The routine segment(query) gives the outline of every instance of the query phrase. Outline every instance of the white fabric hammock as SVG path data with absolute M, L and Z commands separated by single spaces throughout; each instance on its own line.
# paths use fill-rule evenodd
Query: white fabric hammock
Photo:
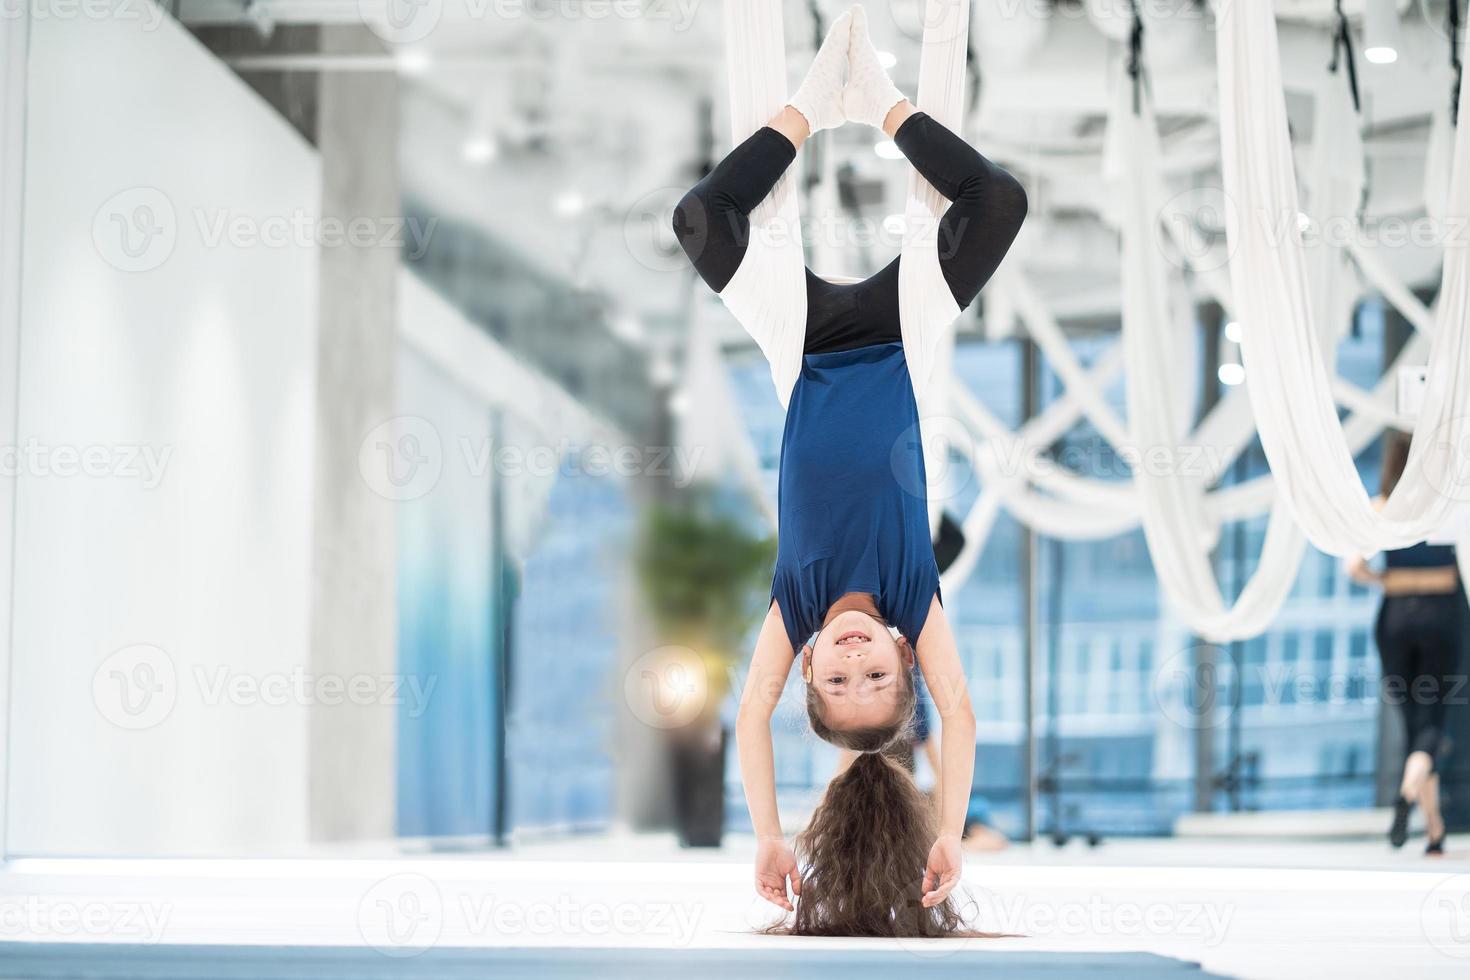
M 1161 215 L 1156 135 L 1149 120 L 1121 148 L 1151 157 L 1128 186 L 1128 206 L 1118 215 L 1126 241 L 1147 243 L 1147 249 L 1125 248 L 1125 335 L 1130 378 L 1160 379 L 1158 385 L 1128 385 L 1131 432 L 1102 394 L 1118 371 L 1118 351 L 1086 369 L 1073 354 L 1053 316 L 1022 274 L 1007 275 L 1007 296 L 1067 387 L 1067 394 L 1013 433 L 961 386 L 948 393 L 955 308 L 938 267 L 935 233 L 946 202 L 916 174 L 911 176 L 900 288 L 901 321 L 921 418 L 954 415 L 979 439 L 930 440 L 932 421 L 926 421 L 924 446 L 933 482 L 936 450 L 954 449 L 967 457 L 985 482 L 965 521 L 966 545 L 945 577 L 945 588 L 958 587 L 973 569 L 1001 507 L 1043 534 L 1075 540 L 1111 536 L 1143 523 L 1158 570 L 1172 603 L 1194 630 L 1217 642 L 1263 631 L 1288 592 L 1306 543 L 1278 502 L 1277 482 L 1271 475 L 1207 493 L 1208 487 L 1251 441 L 1265 372 L 1248 369 L 1251 391 L 1231 390 L 1187 438 L 1179 410 L 1188 396 L 1171 383 L 1167 300 L 1149 216 Z M 800 371 L 805 319 L 804 263 L 794 182 L 788 174 L 752 216 L 751 249 L 722 298 L 766 355 L 783 406 Z M 726 5 L 733 137 L 738 143 L 785 104 L 787 91 L 780 5 L 771 0 Z M 1088 478 L 1045 461 L 1042 450 L 1084 416 L 1116 447 L 1168 446 L 1186 437 L 1211 467 L 1195 473 L 1145 473 L 1123 481 Z M 1329 348 L 1339 338 L 1358 287 L 1341 249 L 1324 247 L 1305 258 L 1297 245 L 1293 276 L 1277 275 L 1274 292 L 1296 296 L 1291 333 L 1297 347 Z M 1387 425 L 1404 425 L 1392 410 L 1393 369 L 1369 392 L 1329 375 L 1319 354 L 1308 385 L 1277 387 L 1336 425 L 1339 404 L 1352 414 L 1335 429 L 1337 454 L 1345 458 L 1352 485 L 1367 504 L 1352 461 Z M 1319 103 L 1319 131 L 1336 135 L 1313 145 L 1311 205 L 1319 221 L 1355 212 L 1362 187 L 1361 144 L 1343 87 L 1327 86 Z M 928 5 L 919 104 L 947 126 L 960 128 L 967 5 L 934 0 Z M 1222 522 L 1252 517 L 1272 511 L 1261 568 L 1233 608 L 1226 608 L 1207 559 Z M 1360 272 L 1420 330 L 1395 363 L 1420 363 L 1436 318 L 1367 249 L 1349 245 Z M 1229 309 L 1240 294 L 1248 345 L 1261 359 L 1261 310 L 1273 309 L 1256 288 L 1240 290 L 1239 221 L 1230 226 L 1236 258 L 1229 271 L 1200 269 L 1196 280 Z M 1443 518 L 1421 499 L 1414 518 L 1367 516 L 1369 550 L 1419 539 Z M 1269 58 L 1275 88 L 1243 73 L 1255 88 L 1274 91 L 1282 138 L 1267 174 L 1292 172 L 1275 57 Z M 1300 479 L 1319 466 L 1299 466 L 1286 470 L 1296 492 L 1285 496 L 1294 513 L 1335 496 L 1320 486 L 1303 496 Z M 1221 20 L 1222 105 L 1233 104 L 1225 65 L 1229 31 Z M 1322 310 L 1322 335 L 1315 335 L 1306 311 Z M 1317 524 L 1341 529 L 1342 507 Z M 1165 220 L 1166 231 L 1177 237 L 1186 225 Z M 1359 513 L 1351 515 L 1361 544 L 1364 521 Z M 1274 53 L 1274 20 L 1265 19 Z M 1297 215 L 1293 184 L 1289 216 Z
M 1136 465 L 1132 478 L 1138 494 L 1144 532 L 1159 582 L 1171 604 L 1191 629 L 1210 642 L 1226 642 L 1256 635 L 1268 628 L 1289 594 L 1305 551 L 1305 539 L 1280 501 L 1273 502 L 1259 566 L 1232 608 L 1226 605 L 1215 576 L 1210 551 L 1214 544 L 1213 527 L 1205 511 L 1205 487 L 1196 474 L 1186 472 L 1179 448 L 1178 398 L 1172 390 L 1178 374 L 1173 339 L 1182 327 L 1169 308 L 1165 255 L 1156 247 L 1155 232 L 1163 204 L 1158 192 L 1159 136 L 1147 97 L 1134 113 L 1132 85 L 1125 76 L 1116 87 L 1110 126 L 1119 152 L 1116 171 L 1107 175 L 1121 191 L 1122 335 L 1128 381 L 1126 388 L 1130 428 L 1138 459 L 1145 460 L 1158 448 L 1168 452 L 1161 465 Z
M 1242 360 L 1262 445 L 1279 488 L 1310 540 L 1321 550 L 1338 555 L 1364 554 L 1415 544 L 1444 525 L 1457 502 L 1470 498 L 1470 250 L 1461 242 L 1447 241 L 1437 320 L 1429 362 L 1428 390 L 1406 471 L 1381 513 L 1375 510 L 1359 476 L 1336 409 L 1322 345 L 1303 244 L 1288 232 L 1300 211 L 1286 115 L 1273 3 L 1255 2 L 1220 5 L 1217 45 L 1225 191 L 1236 206 L 1227 223 L 1238 317 L 1243 327 Z M 1470 215 L 1470 97 L 1462 97 L 1447 211 L 1454 215 Z

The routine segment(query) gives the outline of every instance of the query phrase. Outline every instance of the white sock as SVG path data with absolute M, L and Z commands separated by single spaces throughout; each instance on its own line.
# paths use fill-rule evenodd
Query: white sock
M 812 132 L 839 126 L 845 121 L 842 98 L 843 88 L 843 75 L 848 59 L 850 26 L 853 18 L 850 11 L 844 13 L 835 20 L 814 59 L 802 83 L 788 103 L 805 117 Z
M 848 55 L 848 81 L 842 92 L 842 108 L 847 119 L 880 128 L 890 110 L 906 98 L 893 83 L 883 66 L 868 34 L 866 16 L 861 4 L 852 7 L 852 22 Z

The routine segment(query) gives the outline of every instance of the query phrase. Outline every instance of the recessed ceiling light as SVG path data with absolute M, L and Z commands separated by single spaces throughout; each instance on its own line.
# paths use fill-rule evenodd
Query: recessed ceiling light
M 571 216 L 579 213 L 585 208 L 585 203 L 581 195 L 573 190 L 557 195 L 553 202 L 553 208 L 558 215 Z
M 493 161 L 498 155 L 498 147 L 494 139 L 488 135 L 481 134 L 469 137 L 462 145 L 462 156 L 465 161 L 472 164 L 483 164 Z
M 399 72 L 406 75 L 417 75 L 425 72 L 432 66 L 432 58 L 429 52 L 423 49 L 407 49 L 398 51 L 395 57 L 395 62 Z

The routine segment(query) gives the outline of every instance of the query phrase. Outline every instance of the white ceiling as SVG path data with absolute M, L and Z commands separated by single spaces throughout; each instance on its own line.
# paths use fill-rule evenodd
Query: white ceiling
M 712 109 L 715 147 L 727 150 L 721 0 L 425 0 L 438 15 L 426 37 L 391 48 L 404 75 L 402 172 L 407 190 L 447 213 L 478 223 L 575 287 L 598 292 L 654 336 L 684 322 L 688 268 L 673 250 L 667 211 L 697 175 L 707 110 Z M 1028 185 L 1033 213 L 1014 255 L 1064 315 L 1104 318 L 1117 309 L 1117 244 L 1099 213 L 1108 196 L 1098 173 L 1110 79 L 1116 77 L 1129 0 L 974 0 L 973 40 L 983 86 L 964 134 L 983 152 L 1014 170 Z M 1399 60 L 1388 67 L 1358 61 L 1371 183 L 1366 221 L 1423 213 L 1424 153 L 1431 111 L 1448 102 L 1450 87 L 1443 0 L 1401 0 Z M 1157 106 L 1165 125 L 1168 180 L 1175 191 L 1219 185 L 1213 14 L 1193 0 L 1139 0 L 1147 21 L 1146 52 Z M 1332 0 L 1278 0 L 1283 65 L 1295 135 L 1302 152 L 1310 146 L 1312 100 L 1331 57 Z M 818 138 L 884 192 L 873 218 L 899 209 L 907 165 L 876 157 L 876 132 L 848 127 Z M 867 4 L 877 45 L 897 56 L 896 81 L 912 92 L 917 72 L 917 4 L 874 0 Z M 259 0 L 250 14 L 260 22 L 358 21 L 388 0 Z M 814 32 L 808 3 L 788 2 L 786 34 L 794 82 L 809 59 Z M 1401 247 L 1388 256 L 1395 270 L 1416 284 L 1432 283 L 1438 256 L 1432 251 Z M 241 20 L 235 0 L 184 0 L 184 21 Z M 465 143 L 494 141 L 494 160 L 467 161 Z M 846 272 L 864 272 L 864 258 L 854 252 Z M 875 266 L 889 257 L 876 247 L 866 261 Z M 829 15 L 844 5 L 821 3 Z M 1348 0 L 1350 16 L 1364 0 Z

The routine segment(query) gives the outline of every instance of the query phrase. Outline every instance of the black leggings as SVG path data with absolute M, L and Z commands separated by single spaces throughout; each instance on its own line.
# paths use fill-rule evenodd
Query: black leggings
M 986 159 L 929 115 L 918 111 L 899 127 L 894 141 L 917 171 L 952 203 L 940 220 L 938 242 L 940 268 L 959 308 L 967 307 L 994 273 L 1019 230 L 1027 210 L 1026 192 L 1012 175 Z M 748 244 L 750 212 L 767 196 L 796 155 L 791 141 L 773 129 L 765 126 L 733 150 L 721 163 L 682 198 L 674 213 L 674 229 L 680 243 L 704 281 L 716 292 L 722 292 L 738 270 Z M 820 353 L 847 350 L 878 343 L 901 342 L 897 257 L 882 270 L 855 285 L 830 284 L 806 269 L 808 311 L 805 353 Z
M 1406 755 L 1419 751 L 1429 754 L 1437 770 L 1444 747 L 1444 723 L 1448 698 L 1464 696 L 1456 686 L 1455 674 L 1460 652 L 1460 623 L 1464 598 L 1459 592 L 1446 594 L 1388 596 L 1382 603 L 1375 630 L 1382 666 L 1384 703 L 1398 705 L 1406 725 Z

